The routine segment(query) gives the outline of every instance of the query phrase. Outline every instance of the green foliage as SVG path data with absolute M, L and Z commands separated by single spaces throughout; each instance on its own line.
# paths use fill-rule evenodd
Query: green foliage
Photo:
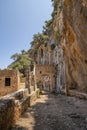
M 37 88 L 36 93 L 37 98 L 40 98 L 40 89 L 38 89 Z
M 59 4 L 61 0 L 52 0 L 52 4 L 54 8 L 54 9 L 51 15 L 52 17 L 53 20 L 54 18 L 54 16 L 57 15 L 58 7 Z
M 58 41 L 60 40 L 60 35 L 57 27 L 55 27 L 54 30 L 55 40 Z
M 31 46 L 37 45 L 40 44 L 41 45 L 42 44 L 46 44 L 46 43 L 48 40 L 48 35 L 41 33 L 37 33 L 39 34 L 34 34 L 33 37 L 33 41 L 31 42 Z
M 46 21 L 45 20 L 45 25 L 43 27 L 43 34 L 44 34 L 48 35 L 50 31 L 52 26 L 52 22 L 53 22 L 51 18 L 50 20 Z
M 11 58 L 12 59 L 15 61 L 16 60 L 18 60 L 19 56 L 19 55 L 20 54 L 16 53 L 12 55 Z
M 38 52 L 38 49 L 35 49 L 35 54 L 39 53 Z
M 24 68 L 24 66 L 29 66 L 30 64 L 30 62 L 29 57 L 27 52 L 23 50 L 23 52 L 22 50 L 20 54 L 17 53 L 11 56 L 11 58 L 15 61 L 13 63 L 8 66 L 8 68 L 12 69 L 16 69 L 20 71 L 20 70 Z
M 53 11 L 51 15 L 52 17 L 53 19 L 56 14 L 57 16 L 57 11 L 55 11 L 57 10 Z
M 55 11 L 57 8 L 58 3 L 59 5 L 60 0 L 52 0 L 53 4 L 52 4 L 54 8 Z

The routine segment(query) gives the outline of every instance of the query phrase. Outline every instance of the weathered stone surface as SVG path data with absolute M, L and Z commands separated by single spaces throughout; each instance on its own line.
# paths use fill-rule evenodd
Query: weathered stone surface
M 8 130 L 9 126 L 14 122 L 14 99 L 4 99 L 6 100 L 1 100 L 0 103 L 0 130 Z
M 66 81 L 69 87 L 76 88 L 83 91 L 87 92 L 87 1 L 85 0 L 64 0 L 64 10 L 63 14 L 64 18 L 64 28 L 65 26 L 63 38 L 63 44 L 62 42 L 64 52 L 66 68 Z
M 50 33 L 48 30 L 48 42 L 46 46 L 43 44 L 37 44 L 40 46 L 37 46 L 37 47 L 33 45 L 33 50 L 31 47 L 31 51 L 33 54 L 33 60 L 37 63 L 35 64 L 46 65 L 55 65 L 56 70 L 54 79 L 55 81 L 55 87 L 56 91 L 59 91 L 66 86 L 66 91 L 68 94 L 68 88 L 80 90 L 79 91 L 87 92 L 87 30 L 87 1 L 85 0 L 51 0 L 53 1 L 54 9 L 52 17 L 52 20 L 49 26 L 50 30 Z M 37 53 L 34 54 L 34 49 L 38 50 Z M 39 87 L 41 85 L 40 83 Z
M 10 93 L 14 92 L 18 90 L 20 86 L 20 82 L 19 73 L 17 70 L 8 70 L 4 69 L 6 70 L 0 70 L 0 96 L 3 96 Z M 6 80 L 7 78 L 7 81 Z M 7 86 L 6 84 L 7 83 Z
M 19 91 L 12 94 L 10 94 L 1 98 L 0 103 L 0 130 L 9 130 L 7 129 L 11 127 L 10 126 L 16 122 L 16 121 L 25 110 L 30 106 L 31 106 L 36 99 L 37 98 L 36 93 L 37 92 L 34 92 L 29 95 L 28 93 L 28 89 L 23 89 Z
M 42 89 L 47 90 L 51 92 L 54 90 L 55 86 L 55 72 L 56 70 L 54 65 L 48 64 L 36 64 L 35 67 L 35 76 L 37 85 L 42 91 Z

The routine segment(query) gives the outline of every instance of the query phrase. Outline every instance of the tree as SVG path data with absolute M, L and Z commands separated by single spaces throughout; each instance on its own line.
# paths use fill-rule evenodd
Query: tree
M 20 54 L 16 53 L 12 55 L 11 58 L 12 59 L 15 61 L 19 59 L 19 55 Z
M 11 63 L 8 67 L 8 68 L 13 69 L 19 70 L 20 72 L 24 72 L 25 66 L 29 66 L 31 64 L 29 56 L 27 51 L 22 50 L 21 53 L 17 54 L 19 53 L 16 53 L 11 56 L 11 58 L 15 61 Z

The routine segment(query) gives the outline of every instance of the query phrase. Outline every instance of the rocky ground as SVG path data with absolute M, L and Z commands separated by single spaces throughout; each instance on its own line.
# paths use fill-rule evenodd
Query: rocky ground
M 12 130 L 87 130 L 87 100 L 79 99 L 80 98 L 71 97 L 64 95 L 59 95 L 49 94 L 43 93 L 45 94 L 41 95 L 33 105 L 33 106 L 27 109 L 27 110 L 16 123 L 11 129 Z

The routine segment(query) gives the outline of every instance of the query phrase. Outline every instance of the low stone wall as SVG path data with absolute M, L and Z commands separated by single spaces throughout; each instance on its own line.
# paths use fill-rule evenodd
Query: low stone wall
M 36 92 L 32 92 L 30 95 L 29 106 L 32 106 L 33 102 L 37 99 L 37 92 L 35 91 Z
M 26 111 L 27 108 L 31 106 L 32 106 L 33 102 L 35 101 L 37 97 L 36 92 L 34 92 L 28 96 L 20 102 L 21 114 L 25 111 Z
M 14 108 L 15 102 L 14 104 L 14 99 L 3 99 L 5 100 L 1 100 L 0 103 L 0 130 L 8 130 L 9 127 L 12 123 L 13 125 L 14 119 L 13 120 L 14 117 Z
M 8 130 L 12 124 L 16 123 L 15 122 L 20 116 L 28 107 L 32 105 L 32 104 L 36 99 L 37 95 L 36 97 L 36 92 L 32 92 L 29 96 L 28 91 L 28 89 L 23 89 L 19 91 L 9 95 L 5 96 L 4 97 L 0 99 L 0 130 Z

